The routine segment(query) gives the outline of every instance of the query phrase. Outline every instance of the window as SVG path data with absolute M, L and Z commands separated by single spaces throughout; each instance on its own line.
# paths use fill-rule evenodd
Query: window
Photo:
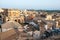
M 1 29 L 1 24 L 0 27 Z
M 18 23 L 20 23 L 20 19 L 18 19 Z
M 16 22 L 18 21 L 16 20 L 15 20 Z
M 8 21 L 9 21 L 9 20 L 8 19 Z
M 0 17 L 1 18 L 2 18 L 1 14 Z

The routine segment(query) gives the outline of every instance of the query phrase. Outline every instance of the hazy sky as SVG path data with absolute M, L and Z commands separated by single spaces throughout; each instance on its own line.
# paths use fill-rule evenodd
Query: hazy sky
M 0 0 L 0 8 L 12 8 L 25 9 L 53 9 L 58 10 L 56 9 L 60 10 L 60 0 Z

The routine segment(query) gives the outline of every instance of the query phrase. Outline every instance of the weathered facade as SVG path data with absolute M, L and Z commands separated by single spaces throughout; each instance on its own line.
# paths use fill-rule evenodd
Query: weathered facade
M 21 11 L 17 9 L 8 9 L 8 17 L 6 17 L 6 22 L 9 21 L 15 21 L 21 23 L 19 22 L 23 23 L 24 21 L 24 16 L 19 14 L 21 13 Z

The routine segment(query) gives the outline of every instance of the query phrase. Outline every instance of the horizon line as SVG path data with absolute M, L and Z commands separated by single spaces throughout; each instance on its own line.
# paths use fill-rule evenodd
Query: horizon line
M 25 8 L 27 9 L 17 8 L 0 8 L 3 9 L 14 9 L 25 10 L 60 10 L 60 9 L 37 9 L 29 8 L 31 9 Z

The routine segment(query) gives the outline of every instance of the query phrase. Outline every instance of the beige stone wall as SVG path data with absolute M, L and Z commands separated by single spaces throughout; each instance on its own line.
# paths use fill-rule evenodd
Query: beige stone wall
M 53 23 L 48 22 L 47 25 L 48 25 L 48 29 L 51 29 L 53 24 Z
M 20 21 L 22 24 L 24 21 L 24 16 L 22 15 L 23 16 L 19 15 L 23 13 L 19 10 L 14 9 L 16 10 L 12 9 L 9 9 L 11 10 L 8 10 L 8 18 L 5 19 L 11 21 L 16 21 L 16 22 Z
M 21 16 L 20 18 L 20 22 L 23 23 L 24 23 L 24 16 Z
M 60 22 L 58 20 L 56 23 L 56 28 L 60 28 Z
M 19 17 L 20 15 L 20 10 L 16 10 L 10 9 L 12 10 L 8 10 L 8 16 L 13 17 Z
M 45 20 L 52 20 L 52 15 L 47 15 Z

